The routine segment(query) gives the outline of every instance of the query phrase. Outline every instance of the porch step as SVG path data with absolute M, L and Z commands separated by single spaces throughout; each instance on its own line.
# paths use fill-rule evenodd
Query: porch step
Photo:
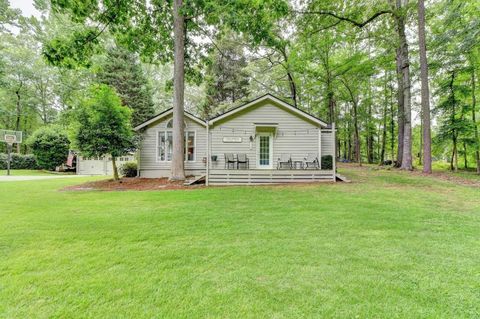
M 201 176 L 196 176 L 185 180 L 184 185 L 187 186 L 202 182 L 205 182 L 205 179 L 206 175 L 199 175 Z
M 339 181 L 349 183 L 351 183 L 351 181 L 346 177 L 337 173 L 336 174 L 336 180 Z

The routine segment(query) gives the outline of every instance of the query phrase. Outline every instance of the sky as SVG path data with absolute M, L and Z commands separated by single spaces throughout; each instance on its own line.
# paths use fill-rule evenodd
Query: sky
M 33 0 L 10 0 L 10 3 L 11 7 L 21 9 L 23 15 L 29 17 L 33 15 L 38 17 L 41 14 L 34 8 L 33 4 Z

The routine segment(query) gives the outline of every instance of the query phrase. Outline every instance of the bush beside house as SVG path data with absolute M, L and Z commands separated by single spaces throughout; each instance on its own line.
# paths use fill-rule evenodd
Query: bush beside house
M 333 157 L 330 155 L 326 155 L 321 157 L 321 165 L 322 169 L 326 169 L 328 170 L 333 169 Z
M 127 177 L 136 177 L 137 175 L 137 163 L 133 162 L 127 162 L 120 167 L 120 172 L 122 176 Z

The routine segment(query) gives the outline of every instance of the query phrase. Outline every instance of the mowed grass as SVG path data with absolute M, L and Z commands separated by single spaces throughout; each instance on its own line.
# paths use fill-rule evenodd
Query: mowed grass
M 307 317 L 340 318 L 479 318 L 480 312 L 480 188 L 455 185 L 449 182 L 392 171 L 371 171 L 343 170 L 355 182 L 348 183 L 258 187 L 217 187 L 189 190 L 138 192 L 60 192 L 60 188 L 89 179 L 62 179 L 27 182 L 0 182 L 0 317 L 17 318 L 296 318 Z
M 42 170 L 38 170 L 18 169 L 13 169 L 11 170 L 10 171 L 10 175 L 13 176 L 51 176 L 54 174 L 68 174 L 66 173 L 61 173 L 53 172 Z M 0 170 L 0 176 L 2 176 L 7 175 L 7 170 Z

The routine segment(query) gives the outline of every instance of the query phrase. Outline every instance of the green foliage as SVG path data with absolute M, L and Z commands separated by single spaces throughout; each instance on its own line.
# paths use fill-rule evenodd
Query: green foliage
M 148 61 L 170 62 L 173 58 L 173 41 L 172 37 L 173 7 L 171 2 L 165 1 L 154 1 L 147 7 L 143 1 L 137 1 L 119 0 L 114 2 L 102 0 L 78 1 L 51 0 L 52 8 L 56 11 L 69 14 L 75 22 L 96 21 L 101 27 L 94 31 L 90 29 L 72 34 L 67 38 L 52 39 L 52 43 L 46 46 L 45 55 L 52 63 L 69 67 L 79 64 L 84 65 L 91 56 L 95 51 L 99 34 L 105 31 L 107 26 L 109 31 L 119 43 L 131 50 L 137 52 Z M 185 1 L 183 7 L 183 14 L 187 17 L 186 26 L 187 30 L 186 35 L 185 65 L 187 78 L 198 81 L 202 76 L 197 67 L 204 57 L 204 44 L 197 41 L 199 37 L 211 37 L 209 26 L 216 26 L 220 29 L 227 26 L 238 32 L 244 33 L 252 43 L 258 44 L 265 40 L 270 38 L 270 34 L 276 19 L 286 15 L 289 9 L 286 0 L 274 0 L 258 1 L 252 0 L 232 1 L 204 0 L 202 1 Z
M 72 134 L 75 146 L 84 156 L 91 157 L 101 157 L 106 155 L 110 155 L 114 157 L 125 155 L 134 150 L 135 146 L 134 141 L 134 137 L 130 123 L 131 115 L 131 110 L 127 107 L 122 105 L 121 100 L 112 88 L 103 84 L 101 85 L 91 85 L 88 97 L 83 100 L 76 114 L 76 122 L 73 126 Z
M 120 174 L 125 177 L 136 177 L 137 175 L 137 171 L 138 167 L 136 162 L 128 162 L 120 166 Z
M 333 169 L 333 157 L 330 155 L 326 155 L 321 157 L 321 168 L 324 169 L 329 170 Z
M 61 127 L 57 126 L 46 126 L 37 130 L 28 138 L 27 143 L 36 157 L 39 167 L 44 169 L 53 170 L 58 166 L 64 163 L 67 158 L 70 146 L 70 142 L 67 135 Z
M 240 43 L 241 39 L 235 36 L 234 32 L 229 31 L 221 36 L 216 45 L 216 49 L 211 52 L 206 70 L 205 84 L 206 88 L 206 98 L 201 111 L 205 118 L 224 111 L 233 104 L 249 96 L 249 75 L 246 69 L 248 64 L 244 51 L 244 46 Z
M 154 115 L 154 111 L 152 97 L 152 91 L 147 79 L 144 74 L 137 57 L 122 47 L 117 46 L 110 49 L 101 64 L 99 72 L 97 72 L 97 80 L 114 88 L 121 99 L 123 104 L 133 110 L 131 119 L 133 128 L 145 121 Z
M 13 169 L 29 169 L 34 170 L 39 168 L 35 155 L 29 154 L 25 155 L 21 154 L 13 153 L 11 155 L 11 159 L 10 168 Z M 7 169 L 7 164 L 8 154 L 2 153 L 0 153 L 0 169 L 5 170 L 3 169 Z
M 45 44 L 43 50 L 43 54 L 47 61 L 53 65 L 73 69 L 80 67 L 88 67 L 92 64 L 90 60 L 93 55 L 98 52 L 98 35 L 96 30 L 92 29 L 86 29 L 73 32 L 70 38 L 53 38 L 50 42 Z
M 10 26 L 15 25 L 18 19 L 21 15 L 21 13 L 20 9 L 14 9 L 10 7 L 9 2 L 8 0 L 0 0 L 0 31 L 4 31 L 8 30 L 7 26 Z

